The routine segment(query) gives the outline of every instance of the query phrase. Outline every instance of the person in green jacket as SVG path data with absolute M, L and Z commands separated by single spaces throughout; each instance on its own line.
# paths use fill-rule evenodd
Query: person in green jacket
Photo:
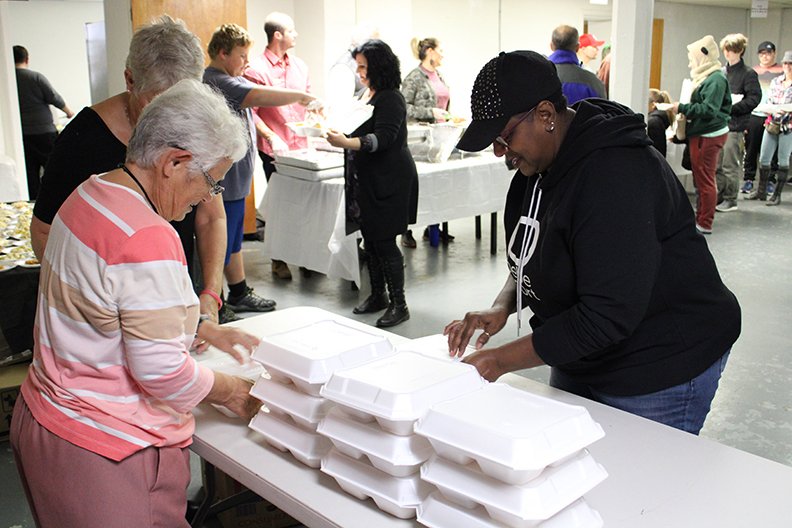
M 690 103 L 675 103 L 675 110 L 686 116 L 686 135 L 689 141 L 693 177 L 697 192 L 696 215 L 696 229 L 703 234 L 711 234 L 717 199 L 716 172 L 719 155 L 726 141 L 731 110 L 731 96 L 727 79 L 718 60 L 719 54 L 718 44 L 710 34 L 687 46 L 693 89 Z

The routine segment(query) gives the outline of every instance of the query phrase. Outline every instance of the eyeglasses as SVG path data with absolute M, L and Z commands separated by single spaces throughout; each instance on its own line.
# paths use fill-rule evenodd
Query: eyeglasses
M 209 186 L 209 191 L 211 196 L 215 196 L 222 193 L 226 189 L 220 185 L 218 181 L 216 181 L 211 177 L 207 171 L 201 168 L 201 172 Z M 188 150 L 176 144 L 169 144 L 170 147 L 189 152 Z
M 516 122 L 512 126 L 507 129 L 500 135 L 496 137 L 494 141 L 506 149 L 510 149 L 509 142 L 517 126 L 522 122 L 534 111 L 536 107 L 535 107 L 530 110 L 522 114 Z
M 221 194 L 225 189 L 219 183 L 212 179 L 208 172 L 203 169 L 200 169 L 207 182 L 210 188 L 209 192 L 211 196 L 215 196 Z

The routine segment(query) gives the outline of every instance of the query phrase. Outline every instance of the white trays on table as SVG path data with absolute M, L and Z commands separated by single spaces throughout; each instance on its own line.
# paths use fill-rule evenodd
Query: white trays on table
M 292 383 L 284 384 L 261 376 L 249 393 L 261 401 L 262 401 L 273 414 L 287 415 L 304 428 L 315 431 L 319 423 L 333 404 L 326 399 L 308 394 L 301 391 Z
M 397 517 L 404 519 L 413 518 L 416 513 L 415 508 L 431 493 L 431 486 L 421 480 L 417 474 L 405 477 L 396 477 L 388 476 L 364 461 L 351 458 L 333 449 L 321 460 L 321 470 L 334 478 L 342 489 L 348 493 L 362 500 L 371 497 L 380 509 Z
M 306 149 L 301 149 L 280 153 L 275 153 L 274 159 L 276 163 L 283 165 L 289 165 L 317 171 L 343 166 L 344 161 L 343 154 L 334 152 Z
M 475 460 L 485 474 L 510 484 L 522 484 L 538 476 L 547 466 L 579 451 L 604 436 L 603 430 L 591 417 L 584 407 L 567 404 L 494 382 L 475 392 L 436 405 L 415 425 L 416 434 L 426 437 L 440 456 L 463 465 Z
M 329 438 L 337 450 L 346 455 L 359 460 L 365 456 L 374 467 L 392 476 L 404 477 L 417 473 L 421 466 L 433 453 L 432 447 L 426 439 L 415 435 L 403 436 L 390 433 L 383 430 L 374 422 L 363 423 L 348 416 L 336 407 L 329 411 L 318 427 L 317 432 Z
M 607 474 L 602 466 L 595 462 L 588 451 L 584 450 L 570 458 L 549 467 L 538 477 L 523 485 L 511 485 L 486 475 L 473 463 L 463 466 L 436 456 L 432 457 L 421 469 L 422 479 L 435 485 L 446 499 L 463 507 L 474 509 L 479 503 L 493 519 L 512 528 L 523 528 L 536 526 L 539 522 L 547 520 L 577 500 L 606 478 Z
M 262 338 L 260 345 L 253 354 L 251 358 L 262 364 L 274 380 L 281 382 L 291 382 L 304 392 L 318 397 L 321 386 L 330 378 L 334 370 L 355 365 L 380 357 L 396 353 L 394 348 L 386 338 L 379 334 L 371 333 L 331 320 L 325 320 L 294 330 Z
M 426 413 L 432 405 L 476 390 L 485 383 L 473 366 L 458 362 L 451 362 L 411 352 L 403 352 L 354 367 L 335 371 L 330 379 L 321 389 L 322 396 L 341 405 L 345 411 L 364 420 L 376 419 L 382 428 L 397 435 L 409 435 L 413 433 L 414 423 Z
M 262 435 L 270 445 L 284 452 L 289 451 L 297 460 L 310 467 L 319 468 L 322 457 L 327 454 L 331 447 L 330 440 L 314 432 L 308 431 L 300 427 L 287 417 L 279 417 L 260 409 L 258 414 L 251 420 L 249 427 Z
M 321 170 L 310 169 L 277 163 L 275 163 L 277 173 L 286 176 L 308 181 L 322 181 L 328 179 L 335 178 L 343 176 L 343 169 L 339 167 L 335 167 Z
M 434 492 L 417 507 L 417 518 L 418 522 L 431 528 L 505 528 L 505 525 L 492 519 L 481 505 L 471 508 L 462 507 L 446 499 L 438 492 Z M 604 525 L 601 516 L 586 503 L 584 499 L 580 499 L 547 520 L 529 526 L 535 526 L 539 528 L 600 528 Z

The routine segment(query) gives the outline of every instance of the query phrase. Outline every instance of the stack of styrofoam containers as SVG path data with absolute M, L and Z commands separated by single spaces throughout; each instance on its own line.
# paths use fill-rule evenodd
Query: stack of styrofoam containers
M 322 457 L 330 451 L 331 441 L 316 432 L 317 426 L 333 404 L 320 395 L 320 389 L 335 370 L 356 365 L 395 353 L 395 349 L 385 337 L 349 326 L 333 320 L 325 320 L 304 327 L 263 338 L 251 358 L 262 365 L 270 375 L 260 377 L 251 390 L 251 394 L 263 402 L 265 406 L 250 422 L 249 427 L 262 435 L 269 444 L 282 451 L 288 451 L 299 461 L 313 468 L 319 468 Z
M 480 389 L 485 383 L 473 366 L 411 352 L 403 352 L 347 369 L 337 370 L 321 390 L 321 395 L 337 405 L 320 424 L 317 431 L 333 443 L 334 449 L 322 459 L 321 470 L 333 477 L 344 490 L 361 499 L 371 497 L 380 509 L 400 518 L 415 518 L 417 508 L 432 491 L 432 486 L 420 478 L 420 467 L 434 453 L 428 440 L 415 435 L 413 429 L 416 421 L 425 415 L 434 404 Z
M 605 435 L 583 407 L 570 405 L 494 382 L 475 392 L 435 405 L 415 426 L 416 434 L 429 440 L 436 454 L 421 467 L 421 478 L 438 488 L 418 509 L 418 521 L 433 528 L 470 527 L 600 528 L 603 520 L 583 499 L 583 495 L 605 479 L 607 474 L 600 464 L 596 463 L 586 447 Z

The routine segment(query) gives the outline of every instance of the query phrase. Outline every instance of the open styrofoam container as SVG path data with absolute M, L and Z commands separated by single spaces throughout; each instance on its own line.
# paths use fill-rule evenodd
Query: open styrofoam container
M 333 320 L 324 320 L 293 330 L 262 338 L 259 345 L 252 355 L 252 359 L 262 364 L 272 377 L 278 381 L 290 380 L 303 391 L 318 396 L 321 385 L 327 381 L 335 370 L 352 366 L 383 356 L 394 354 L 395 350 L 387 338 L 379 334 L 364 331 Z
M 331 442 L 326 438 L 314 432 L 310 432 L 303 429 L 286 417 L 280 417 L 262 410 L 250 421 L 249 427 L 262 435 L 270 445 L 284 452 L 288 451 L 298 460 L 309 467 L 316 468 L 320 467 L 322 457 L 328 453 L 332 446 Z
M 512 485 L 485 475 L 475 463 L 462 466 L 435 455 L 421 467 L 421 478 L 435 485 L 445 498 L 461 506 L 473 509 L 480 503 L 492 518 L 512 528 L 526 528 L 548 519 L 577 500 L 606 478 L 607 474 L 603 467 L 594 460 L 587 450 L 582 451 L 562 462 L 550 466 L 538 477 L 524 484 Z
M 415 421 L 422 417 L 432 405 L 479 389 L 485 382 L 472 365 L 456 362 L 451 362 L 413 352 L 402 352 L 397 354 L 376 360 L 354 367 L 336 371 L 321 389 L 321 395 L 339 404 L 348 412 L 364 420 L 369 416 L 373 416 L 384 430 L 400 435 L 412 434 Z
M 402 436 L 387 432 L 373 422 L 363 423 L 346 415 L 341 409 L 336 408 L 329 411 L 318 427 L 317 432 L 329 438 L 337 450 L 355 459 L 359 459 L 365 456 L 374 467 L 392 476 L 404 477 L 418 472 L 422 463 L 426 461 L 434 452 L 427 439 L 414 435 Z
M 415 425 L 416 434 L 427 437 L 439 455 L 463 465 L 475 460 L 486 474 L 510 484 L 522 484 L 538 476 L 545 467 L 577 452 L 603 437 L 604 431 L 591 417 L 584 407 L 564 403 L 498 383 L 492 383 L 475 392 L 436 405 Z
M 417 507 L 429 494 L 432 490 L 431 486 L 420 479 L 418 473 L 407 477 L 396 477 L 385 474 L 364 461 L 351 458 L 333 449 L 321 460 L 321 471 L 333 477 L 344 491 L 362 500 L 371 497 L 380 509 L 397 517 L 404 519 L 415 517 Z
M 504 528 L 507 526 L 493 519 L 481 505 L 470 509 L 462 507 L 446 499 L 438 492 L 433 492 L 417 509 L 417 518 L 418 522 L 430 528 Z M 548 519 L 529 526 L 540 528 L 600 528 L 604 525 L 601 517 L 597 511 L 593 509 L 581 498 Z
M 319 423 L 334 404 L 324 398 L 310 395 L 299 390 L 291 383 L 285 384 L 262 376 L 251 389 L 250 394 L 263 402 L 272 413 L 288 416 L 304 428 L 315 431 Z

